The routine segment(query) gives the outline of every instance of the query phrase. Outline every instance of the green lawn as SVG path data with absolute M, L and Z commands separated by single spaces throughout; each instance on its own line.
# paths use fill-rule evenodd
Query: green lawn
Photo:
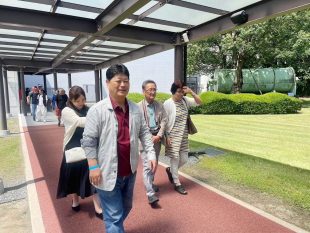
M 310 170 L 310 108 L 303 108 L 300 114 L 272 115 L 193 115 L 192 118 L 199 132 L 197 134 L 190 137 L 191 140 L 236 152 L 263 158 L 274 161 L 305 169 Z
M 300 208 L 310 211 L 310 119 L 310 108 L 304 107 L 300 114 L 282 115 L 193 115 L 192 118 L 198 129 L 199 133 L 190 137 L 190 147 L 191 151 L 202 149 L 210 146 L 219 148 L 225 151 L 225 155 L 213 157 L 204 157 L 195 165 L 191 167 L 181 169 L 185 172 L 203 181 L 208 182 L 208 172 L 215 174 L 214 178 L 220 182 L 236 184 L 241 187 L 245 187 L 274 196 Z
M 199 163 L 191 167 L 182 169 L 183 171 L 196 178 L 208 183 L 210 176 L 210 172 L 214 174 L 212 179 L 217 179 L 217 183 L 236 184 L 241 188 L 246 187 L 260 192 L 267 193 L 277 198 L 280 198 L 293 205 L 306 210 L 310 211 L 310 171 L 297 168 L 263 159 L 234 152 L 226 151 L 225 155 L 213 157 L 203 157 L 199 162 Z
M 17 118 L 12 118 L 8 120 L 8 128 L 12 134 L 9 136 L 4 138 L 0 138 L 0 177 L 4 179 L 8 178 L 12 178 L 23 174 L 24 171 L 23 160 L 21 152 L 20 140 L 18 120 Z

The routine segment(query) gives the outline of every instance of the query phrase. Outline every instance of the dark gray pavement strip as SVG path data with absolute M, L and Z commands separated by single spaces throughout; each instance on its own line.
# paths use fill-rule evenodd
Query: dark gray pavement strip
M 206 155 L 210 156 L 211 157 L 219 155 L 221 155 L 225 154 L 225 152 L 221 150 L 214 148 L 210 147 L 205 150 Z
M 26 198 L 27 196 L 27 184 L 24 180 L 14 181 L 7 181 L 7 183 L 4 179 L 4 193 L 0 195 L 0 204 L 14 201 Z

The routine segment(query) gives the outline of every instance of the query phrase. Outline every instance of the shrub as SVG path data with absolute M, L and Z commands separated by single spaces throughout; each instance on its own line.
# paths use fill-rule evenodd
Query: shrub
M 302 101 L 296 98 L 287 96 L 287 95 L 279 93 L 269 93 L 262 95 L 248 94 L 244 93 L 238 94 L 226 94 L 214 92 L 205 92 L 200 95 L 202 101 L 202 105 L 190 109 L 190 114 L 280 114 L 295 113 L 301 110 L 302 105 Z M 128 99 L 136 103 L 137 103 L 144 99 L 143 94 L 139 93 L 128 93 Z M 170 94 L 162 93 L 157 93 L 156 100 L 163 102 L 172 96 Z
M 156 100 L 162 103 L 164 103 L 164 101 L 165 101 L 171 97 L 171 94 L 164 93 L 158 92 L 156 96 Z
M 213 92 L 205 92 L 200 95 L 201 98 L 203 103 L 200 107 L 197 108 L 197 110 L 192 110 L 191 113 L 195 111 L 195 113 L 208 114 L 231 114 L 235 113 L 237 108 L 236 103 L 228 98 L 226 94 L 219 93 Z
M 266 114 L 270 113 L 270 104 L 265 99 L 258 95 L 252 94 L 232 94 L 228 95 L 228 98 L 235 102 L 235 103 L 237 107 L 237 113 L 244 114 Z
M 205 92 L 200 95 L 203 103 L 202 105 L 191 110 L 190 114 L 278 114 L 295 113 L 300 110 L 302 105 L 302 101 L 284 94 L 278 93 L 268 93 L 263 95 L 247 94 L 227 94 L 212 92 Z
M 129 93 L 127 96 L 128 99 L 136 103 L 137 103 L 144 99 L 144 98 L 143 94 L 139 93 Z
M 270 113 L 280 114 L 291 113 L 295 113 L 300 110 L 301 110 L 302 105 L 302 101 L 296 98 L 287 96 L 287 95 L 279 93 L 269 93 L 262 95 L 271 102 L 272 108 L 272 112 Z
M 137 103 L 144 99 L 144 95 L 140 93 L 129 93 L 127 97 L 130 100 L 136 103 Z M 166 100 L 170 98 L 171 96 L 170 94 L 162 93 L 158 92 L 156 96 L 156 100 L 162 103 Z

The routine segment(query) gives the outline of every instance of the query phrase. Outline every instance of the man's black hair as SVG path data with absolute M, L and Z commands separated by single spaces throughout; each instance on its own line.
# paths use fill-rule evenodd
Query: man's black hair
M 129 72 L 126 66 L 122 64 L 116 64 L 114 65 L 113 65 L 107 69 L 106 74 L 106 79 L 110 81 L 113 77 L 119 74 L 122 74 L 127 76 L 129 80 Z

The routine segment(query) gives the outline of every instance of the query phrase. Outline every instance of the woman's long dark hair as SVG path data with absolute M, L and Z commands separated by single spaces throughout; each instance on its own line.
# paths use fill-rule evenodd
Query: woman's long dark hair
M 80 96 L 84 96 L 84 97 L 86 101 L 86 97 L 85 92 L 80 86 L 74 86 L 70 88 L 69 93 L 69 97 L 67 102 L 67 106 L 72 109 L 81 117 L 82 117 L 86 116 L 88 109 L 88 108 L 85 104 L 84 107 L 81 109 L 77 109 L 72 102 L 72 101 L 77 100 Z

